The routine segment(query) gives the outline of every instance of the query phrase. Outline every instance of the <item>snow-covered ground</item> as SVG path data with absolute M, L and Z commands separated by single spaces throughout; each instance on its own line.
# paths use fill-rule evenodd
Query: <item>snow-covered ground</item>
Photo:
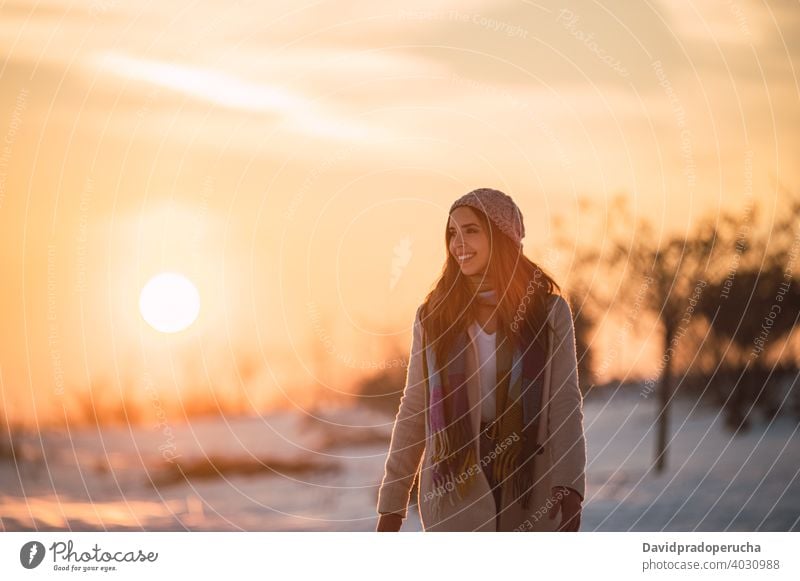
M 153 428 L 84 430 L 70 435 L 47 433 L 27 438 L 22 451 L 28 458 L 39 455 L 41 460 L 15 464 L 0 460 L 0 520 L 3 530 L 216 530 L 279 531 L 374 531 L 377 490 L 382 474 L 393 419 L 366 409 L 328 410 L 320 419 L 312 420 L 283 412 L 259 418 L 193 421 L 190 425 Z M 731 438 L 715 411 L 696 407 L 690 402 L 676 401 L 672 409 L 668 468 L 662 476 L 646 472 L 653 455 L 655 401 L 630 388 L 613 392 L 613 397 L 587 399 L 584 406 L 589 456 L 587 497 L 582 518 L 582 531 L 775 531 L 800 530 L 800 440 L 796 421 L 781 415 L 770 426 L 755 421 L 750 432 Z M 179 483 L 152 485 L 177 475 L 165 454 L 187 469 L 206 456 L 236 461 L 229 473 L 204 479 L 193 477 Z M 417 511 L 413 506 L 402 530 L 422 530 Z M 259 469 L 255 474 L 234 473 L 240 471 Z

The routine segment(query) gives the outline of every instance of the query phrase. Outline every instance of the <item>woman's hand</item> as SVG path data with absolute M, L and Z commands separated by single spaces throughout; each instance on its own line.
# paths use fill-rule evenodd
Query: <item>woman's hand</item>
M 376 532 L 398 532 L 401 527 L 403 519 L 399 514 L 384 514 L 379 516 Z
M 561 522 L 557 530 L 567 532 L 577 532 L 580 526 L 581 512 L 581 500 L 577 492 L 562 486 L 552 487 L 552 492 L 554 503 L 549 515 L 550 520 L 554 519 L 560 506 L 562 517 Z

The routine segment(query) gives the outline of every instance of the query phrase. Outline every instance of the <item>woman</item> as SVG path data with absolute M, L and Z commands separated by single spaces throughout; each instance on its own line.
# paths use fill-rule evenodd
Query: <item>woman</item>
M 398 531 L 407 513 L 410 491 L 421 462 L 418 503 L 424 531 L 578 531 L 585 488 L 586 448 L 583 427 L 582 399 L 579 391 L 573 321 L 569 304 L 556 292 L 559 286 L 521 251 L 525 233 L 522 213 L 509 195 L 485 187 L 462 196 L 451 206 L 446 234 L 447 260 L 440 279 L 416 313 L 407 379 L 393 431 L 378 500 L 378 531 Z

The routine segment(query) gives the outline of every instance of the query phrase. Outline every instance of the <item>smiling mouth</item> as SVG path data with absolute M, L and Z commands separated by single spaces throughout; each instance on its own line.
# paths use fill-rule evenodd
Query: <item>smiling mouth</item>
M 464 264 L 470 260 L 474 257 L 476 253 L 464 253 L 466 254 L 456 255 L 456 258 L 460 264 Z

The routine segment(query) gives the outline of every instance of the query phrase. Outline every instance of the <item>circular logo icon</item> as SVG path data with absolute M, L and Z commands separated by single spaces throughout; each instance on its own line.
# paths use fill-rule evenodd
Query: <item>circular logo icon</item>
M 40 565 L 45 555 L 45 548 L 43 544 L 37 541 L 30 541 L 23 545 L 20 551 L 20 561 L 23 567 L 27 569 L 32 569 Z

